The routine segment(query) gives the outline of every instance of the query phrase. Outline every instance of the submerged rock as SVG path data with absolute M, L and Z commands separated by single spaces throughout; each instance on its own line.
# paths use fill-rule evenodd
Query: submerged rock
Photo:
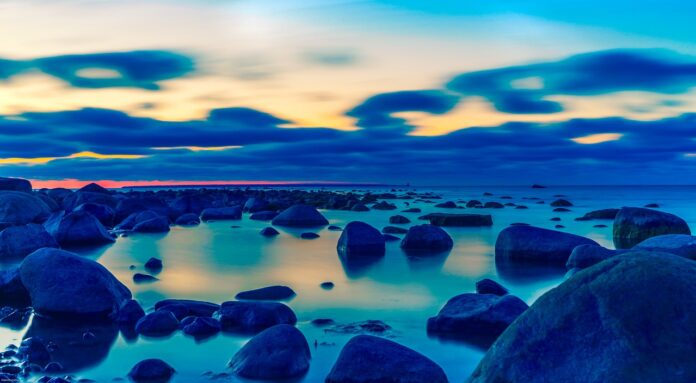
M 574 206 L 570 201 L 563 199 L 558 199 L 550 203 L 550 206 L 555 207 L 569 207 Z
M 141 273 L 137 273 L 133 275 L 133 281 L 136 283 L 149 283 L 158 281 L 159 279 L 151 275 Z
M 276 236 L 280 234 L 277 230 L 271 227 L 267 227 L 263 229 L 260 232 L 261 235 L 267 237 Z
M 52 236 L 46 231 L 42 225 L 32 223 L 25 225 L 8 227 L 0 232 L 0 260 L 16 260 L 21 259 L 33 252 L 43 247 L 56 248 L 58 244 Z
M 561 266 L 565 265 L 571 253 L 575 247 L 585 244 L 592 245 L 598 245 L 594 240 L 572 234 L 530 226 L 511 226 L 504 229 L 499 233 L 495 246 L 495 256 L 497 261 L 509 261 L 539 263 Z
M 491 226 L 493 224 L 491 215 L 477 214 L 459 214 L 437 213 L 427 214 L 427 218 L 432 225 L 448 227 L 448 226 L 455 227 L 468 227 Z
M 29 293 L 34 310 L 41 315 L 61 317 L 114 317 L 123 303 L 131 298 L 131 292 L 111 274 L 106 268 L 94 261 L 63 250 L 45 248 L 36 251 L 25 258 L 19 268 L 20 277 L 23 284 Z
M 696 366 L 692 357 L 696 354 L 696 286 L 693 277 L 696 273 L 696 263 L 681 257 L 665 253 L 629 252 L 606 260 L 576 274 L 542 296 L 503 333 L 489 350 L 469 380 L 473 383 L 498 381 L 505 382 L 682 382 L 686 383 L 696 381 Z
M 114 238 L 105 228 L 97 218 L 85 211 L 78 211 L 67 213 L 61 211 L 52 215 L 44 224 L 46 231 L 51 234 L 62 247 L 88 246 L 95 245 L 100 245 L 115 242 Z
M 337 324 L 325 330 L 327 332 L 346 334 L 359 334 L 388 335 L 391 333 L 392 327 L 380 320 L 366 320 L 364 321 L 354 322 L 346 324 Z
M 694 236 L 683 234 L 668 234 L 649 238 L 641 242 L 634 247 L 633 250 L 637 250 L 656 251 L 669 253 L 692 259 L 696 259 L 696 236 Z
M 425 224 L 421 225 L 412 226 L 408 231 L 401 243 L 401 248 L 406 251 L 422 252 L 423 251 L 449 251 L 453 246 L 453 241 L 447 232 L 437 226 Z
M 448 380 L 442 368 L 431 360 L 415 351 L 392 341 L 385 339 L 368 335 L 358 335 L 350 340 L 343 348 L 337 360 L 326 378 L 325 383 L 373 383 L 378 382 L 401 383 L 447 383 Z
M 306 205 L 293 205 L 279 214 L 273 219 L 272 224 L 277 226 L 298 227 L 312 227 L 328 225 L 328 220 L 314 207 Z
M 290 287 L 277 285 L 275 286 L 270 286 L 238 293 L 235 298 L 239 300 L 285 300 L 293 298 L 296 294 Z
M 139 383 L 158 382 L 162 383 L 169 381 L 175 372 L 173 368 L 165 362 L 160 359 L 147 359 L 137 363 L 131 370 L 128 375 L 132 380 Z
M 648 238 L 660 235 L 669 234 L 686 234 L 690 236 L 691 232 L 686 222 L 676 215 L 650 209 L 630 207 L 623 207 L 616 216 L 613 227 L 613 238 L 615 247 L 623 249 L 632 247 Z
M 200 218 L 203 221 L 220 220 L 237 220 L 241 219 L 242 213 L 242 209 L 238 206 L 233 207 L 209 208 L 203 210 L 201 213 Z
M 497 282 L 487 278 L 485 278 L 476 282 L 476 292 L 479 294 L 491 294 L 501 296 L 506 295 L 509 293 L 508 289 L 503 286 Z
M 219 320 L 223 330 L 227 331 L 242 332 L 258 332 L 267 328 L 280 324 L 287 324 L 294 325 L 297 319 L 292 309 L 282 303 L 262 301 L 229 301 L 222 304 L 219 311 L 215 313 L 214 317 Z
M 337 252 L 340 257 L 347 260 L 355 258 L 366 258 L 380 257 L 384 256 L 386 249 L 385 240 L 381 233 L 377 229 L 366 223 L 359 221 L 352 221 L 346 225 L 337 243 Z
M 308 344 L 303 334 L 293 326 L 281 324 L 269 328 L 255 336 L 240 349 L 227 365 L 239 376 L 250 379 L 276 380 L 298 377 L 306 373 L 309 368 L 311 356 Z

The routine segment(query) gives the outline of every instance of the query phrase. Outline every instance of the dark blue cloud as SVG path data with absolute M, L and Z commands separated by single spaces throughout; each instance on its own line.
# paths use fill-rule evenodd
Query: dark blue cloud
M 164 51 L 137 51 L 54 56 L 24 61 L 16 61 L 0 59 L 0 79 L 7 79 L 29 69 L 36 69 L 62 80 L 74 87 L 85 88 L 131 87 L 152 90 L 158 90 L 160 81 L 176 78 L 189 74 L 194 70 L 194 63 L 192 59 L 179 53 Z M 117 76 L 98 77 L 86 76 L 83 70 L 95 70 L 112 70 Z
M 696 85 L 696 58 L 659 50 L 611 50 L 573 56 L 561 61 L 509 67 L 461 74 L 453 79 L 447 84 L 448 88 L 465 96 L 482 96 L 491 101 L 498 110 L 509 113 L 523 114 L 528 113 L 555 113 L 563 110 L 563 106 L 557 102 L 546 100 L 546 97 L 557 95 L 571 95 L 590 96 L 619 91 L 646 91 L 670 94 L 681 93 Z M 516 87 L 517 81 L 531 79 L 539 83 L 539 87 Z

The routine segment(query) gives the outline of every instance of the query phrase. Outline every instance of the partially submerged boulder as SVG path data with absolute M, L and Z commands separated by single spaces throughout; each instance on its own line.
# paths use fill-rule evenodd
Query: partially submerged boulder
M 165 362 L 159 359 L 147 359 L 137 363 L 131 370 L 128 375 L 132 380 L 138 383 L 158 382 L 163 383 L 169 381 L 175 372 L 174 368 L 173 368 Z
M 596 220 L 614 220 L 620 209 L 610 208 L 608 209 L 602 209 L 588 212 L 581 217 L 575 219 L 579 221 Z
M 337 251 L 340 257 L 347 260 L 349 259 L 366 257 L 371 258 L 384 256 L 386 249 L 385 241 L 383 236 L 377 229 L 366 223 L 359 221 L 352 221 L 346 225 L 342 232 L 337 244 Z
M 608 249 L 598 245 L 586 244 L 574 247 L 566 263 L 566 268 L 569 270 L 575 270 L 575 271 L 587 268 L 620 253 L 620 251 Z
M 636 245 L 633 249 L 634 250 L 656 251 L 669 253 L 696 260 L 696 237 L 694 236 L 683 234 L 668 234 L 649 238 Z
M 236 374 L 244 378 L 253 379 L 274 380 L 296 378 L 306 373 L 309 368 L 311 356 L 309 346 L 303 334 L 293 326 L 281 324 L 269 328 L 255 336 L 240 349 L 229 362 L 228 366 Z
M 96 203 L 88 202 L 89 203 L 84 203 L 76 207 L 73 211 L 85 211 L 91 214 L 96 218 L 106 227 L 113 227 L 115 223 L 115 211 L 110 207 L 106 205 Z
M 45 248 L 36 251 L 25 258 L 19 268 L 21 280 L 30 295 L 32 306 L 37 313 L 44 316 L 77 318 L 82 317 L 113 318 L 123 304 L 132 297 L 130 291 L 111 274 L 105 267 L 94 261 L 63 250 Z
M 16 225 L 22 225 L 30 223 L 42 223 L 50 214 L 50 209 L 42 200 L 29 193 L 14 191 L 0 191 L 0 227 L 4 227 Z
M 373 383 L 378 382 L 401 383 L 447 383 L 448 379 L 441 367 L 423 355 L 411 349 L 390 340 L 369 335 L 358 335 L 351 339 L 343 348 L 334 365 L 326 378 L 325 383 Z
M 491 347 L 469 380 L 473 383 L 486 382 L 618 382 L 692 382 L 696 380 L 696 326 L 696 262 L 668 253 L 632 251 L 608 259 L 576 274 L 541 297 L 505 331 Z
M 238 205 L 233 207 L 207 208 L 202 211 L 200 217 L 201 221 L 222 220 L 237 220 L 241 219 L 242 213 L 242 209 Z
M 286 286 L 274 285 L 252 290 L 244 291 L 237 294 L 235 298 L 239 300 L 285 300 L 293 298 L 296 294 L 292 289 Z
M 185 213 L 178 217 L 175 222 L 176 225 L 185 226 L 194 226 L 200 224 L 200 222 L 199 215 L 194 213 Z
M 439 252 L 450 250 L 453 246 L 453 241 L 449 234 L 440 227 L 433 225 L 424 224 L 410 227 L 401 243 L 401 248 L 406 251 L 413 252 L 426 252 L 430 251 Z
M 179 326 L 179 321 L 172 312 L 164 310 L 159 310 L 148 314 L 138 320 L 135 326 L 136 333 L 153 337 L 166 336 L 178 330 Z
M 615 247 L 621 249 L 630 248 L 650 237 L 667 234 L 691 234 L 688 224 L 684 220 L 677 216 L 669 213 L 649 209 L 632 207 L 623 207 L 616 216 L 613 227 L 613 238 Z
M 169 306 L 181 306 L 185 307 L 186 311 L 183 316 L 188 316 L 211 317 L 214 313 L 220 309 L 220 305 L 214 303 L 202 301 L 179 299 L 164 299 L 166 300 L 158 301 L 155 305 L 155 310 L 161 310 L 166 308 Z
M 499 283 L 488 278 L 483 279 L 476 282 L 476 292 L 479 294 L 491 294 L 501 296 L 506 295 L 509 293 L 508 289 L 503 286 Z
M 258 332 L 278 324 L 287 324 L 294 325 L 297 319 L 292 309 L 282 303 L 262 301 L 229 301 L 222 304 L 219 311 L 215 313 L 214 317 L 219 320 L 224 331 L 243 332 Z
M 598 245 L 594 240 L 572 234 L 530 226 L 511 226 L 502 230 L 498 235 L 495 246 L 495 256 L 497 261 L 505 261 L 539 263 L 561 266 L 565 265 L 574 248 L 583 244 Z
M 98 245 L 115 242 L 114 238 L 99 221 L 99 220 L 89 213 L 85 211 L 76 211 L 68 213 L 62 211 L 52 215 L 44 224 L 46 231 L 50 233 L 62 247 L 83 246 Z
M 52 236 L 46 231 L 42 225 L 32 223 L 25 225 L 8 227 L 0 232 L 0 260 L 16 260 L 21 259 L 39 249 L 45 247 L 55 248 L 59 245 Z
M 293 205 L 282 212 L 272 220 L 272 224 L 277 226 L 298 227 L 312 227 L 328 225 L 328 220 L 314 207 L 306 205 Z

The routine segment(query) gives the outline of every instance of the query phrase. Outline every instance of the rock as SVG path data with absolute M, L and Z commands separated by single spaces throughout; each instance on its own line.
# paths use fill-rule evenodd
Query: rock
M 118 314 L 117 321 L 120 325 L 130 327 L 134 327 L 139 320 L 145 316 L 145 312 L 141 306 L 137 301 L 131 299 L 125 302 L 121 307 Z
M 531 187 L 531 188 L 536 189 L 542 189 L 547 187 L 542 185 L 537 184 L 533 184 Z
M 576 220 L 581 221 L 591 220 L 598 219 L 605 219 L 609 220 L 614 220 L 620 209 L 609 208 L 611 209 L 603 209 L 599 210 L 591 211 L 583 215 L 582 217 L 576 218 Z
M 562 207 L 557 207 L 559 208 L 555 208 L 554 207 L 553 212 L 569 212 L 572 210 Z
M 94 261 L 63 250 L 44 248 L 34 252 L 25 258 L 19 268 L 21 280 L 30 295 L 32 306 L 37 313 L 44 316 L 78 318 L 84 317 L 113 318 L 123 304 L 132 297 L 130 291 L 111 274 L 105 267 Z
M 682 382 L 686 383 L 696 381 L 696 364 L 692 361 L 696 351 L 696 300 L 695 282 L 696 262 L 670 254 L 631 251 L 608 259 L 576 274 L 542 296 L 506 330 L 489 350 L 469 380 L 473 383 L 498 381 L 503 382 Z
M 407 233 L 401 242 L 401 248 L 406 251 L 413 252 L 421 252 L 434 251 L 438 252 L 450 250 L 453 246 L 453 240 L 444 230 L 437 226 L 425 224 L 410 227 Z
M 355 212 L 363 212 L 371 210 L 365 204 L 361 203 L 356 203 L 356 204 L 352 206 L 351 210 Z
M 17 356 L 22 360 L 32 364 L 36 364 L 40 366 L 44 366 L 50 362 L 51 356 L 43 340 L 38 337 L 28 337 L 23 339 L 18 350 Z
M 454 227 L 458 226 L 463 227 L 468 227 L 491 226 L 493 224 L 491 215 L 473 214 L 456 214 L 438 213 L 428 214 L 428 219 L 432 225 L 447 227 L 449 226 Z
M 15 191 L 19 192 L 32 193 L 32 186 L 30 181 L 24 179 L 18 178 L 12 178 L 0 177 L 0 190 L 7 191 Z
M 279 235 L 280 233 L 275 229 L 271 227 L 266 227 L 260 231 L 260 234 L 263 236 L 269 237 Z
M 150 210 L 145 210 L 147 211 L 136 212 L 129 215 L 118 224 L 115 228 L 117 230 L 122 230 L 129 231 L 134 229 L 134 227 L 140 223 L 155 219 L 162 217 L 161 215 L 154 211 Z
M 665 235 L 661 235 L 649 238 L 641 242 L 634 247 L 633 250 L 655 251 L 669 253 L 696 260 L 696 237 L 694 236 L 682 234 L 669 234 Z
M 202 317 L 188 316 L 181 321 L 180 326 L 183 333 L 198 338 L 204 338 L 212 336 L 220 332 L 222 327 L 218 321 L 210 317 Z
M 471 200 L 467 202 L 466 205 L 467 208 L 471 208 L 482 207 L 482 202 L 477 200 Z
M 133 281 L 138 284 L 141 283 L 149 283 L 158 281 L 159 279 L 153 276 L 146 274 L 141 273 L 137 273 L 133 275 Z
M 245 203 L 243 207 L 243 211 L 253 213 L 260 212 L 266 210 L 269 206 L 269 202 L 259 198 L 255 198 L 253 197 L 248 199 Z
M 356 258 L 372 258 L 384 256 L 386 249 L 385 240 L 381 233 L 375 228 L 368 224 L 360 221 L 352 221 L 346 225 L 337 243 L 337 250 L 339 257 L 348 260 Z
M 619 253 L 615 250 L 610 250 L 598 245 L 584 244 L 575 247 L 572 251 L 566 263 L 566 268 L 569 270 L 580 270 L 594 265 Z
M 322 282 L 320 285 L 321 288 L 326 290 L 330 290 L 334 288 L 334 283 L 329 281 L 325 282 Z
M 238 206 L 233 207 L 211 208 L 204 209 L 201 213 L 200 218 L 202 221 L 221 220 L 237 220 L 241 219 L 242 213 L 242 209 Z
M 396 215 L 389 218 L 389 223 L 394 224 L 407 224 L 411 222 L 407 217 L 400 215 Z
M 269 221 L 273 220 L 278 214 L 277 212 L 273 211 L 261 211 L 254 213 L 248 218 L 252 220 Z
M 293 205 L 279 214 L 272 222 L 272 225 L 292 227 L 312 227 L 328 225 L 328 222 L 325 217 L 312 206 L 304 205 Z
M 643 206 L 646 208 L 658 208 L 660 207 L 659 204 L 655 203 L 650 203 Z
M 250 379 L 276 380 L 294 378 L 305 374 L 309 368 L 311 356 L 308 344 L 303 334 L 293 326 L 281 324 L 269 328 L 255 336 L 240 349 L 228 363 L 228 367 L 239 376 Z
M 213 207 L 213 201 L 212 197 L 206 194 L 186 194 L 176 198 L 168 204 L 168 206 L 174 217 L 179 217 L 183 215 L 191 215 L 195 216 L 197 220 L 203 210 L 207 208 Z
M 397 206 L 393 204 L 386 201 L 380 201 L 372 206 L 372 209 L 379 210 L 395 210 Z
M 136 333 L 153 337 L 166 336 L 176 331 L 179 327 L 179 321 L 172 312 L 164 310 L 158 310 L 148 314 L 138 320 L 135 327 Z
M 315 233 L 309 232 L 303 232 L 305 233 L 301 233 L 300 237 L 303 239 L 315 239 L 320 237 L 320 235 Z
M 389 335 L 392 329 L 393 328 L 386 323 L 379 320 L 365 320 L 367 321 L 362 321 L 345 324 L 339 324 L 335 325 L 330 328 L 324 331 L 328 332 L 344 334 L 364 334 L 385 335 Z
M 145 360 L 138 362 L 127 375 L 135 382 L 165 382 L 169 381 L 175 372 L 173 368 L 165 362 L 159 359 L 145 359 Z
M 341 231 L 344 229 L 339 226 L 333 225 L 331 225 L 327 227 L 327 230 L 332 231 Z
M 54 238 L 46 231 L 42 225 L 32 223 L 25 225 L 8 227 L 0 232 L 0 260 L 18 260 L 41 248 L 45 247 L 56 248 L 58 245 Z
M 158 216 L 138 223 L 134 225 L 132 230 L 135 232 L 146 233 L 162 233 L 170 231 L 169 221 L 167 217 L 162 216 Z
M 398 237 L 394 235 L 388 234 L 382 234 L 383 239 L 384 237 L 385 242 L 390 242 L 401 241 L 401 238 Z
M 166 299 L 155 303 L 155 310 L 161 310 L 173 305 L 184 306 L 187 310 L 184 316 L 192 316 L 211 317 L 214 313 L 220 309 L 220 305 L 208 302 L 191 300 L 173 299 Z
M 594 240 L 572 234 L 530 226 L 511 226 L 502 230 L 498 235 L 495 246 L 495 253 L 496 261 L 506 261 L 540 263 L 563 266 L 567 261 L 571 253 L 575 247 L 583 244 L 598 245 Z
M 230 301 L 222 303 L 220 310 L 213 316 L 219 320 L 223 330 L 227 331 L 244 332 L 258 332 L 267 328 L 280 324 L 287 324 L 294 325 L 297 319 L 293 311 L 287 306 L 281 303 L 276 302 L 258 301 Z
M 527 303 L 512 295 L 501 296 L 490 294 L 480 294 L 466 293 L 451 298 L 435 317 L 429 318 L 427 324 L 428 333 L 447 338 L 447 337 L 478 341 L 490 342 L 496 338 L 520 315 L 528 308 Z
M 80 205 L 86 203 L 94 203 L 108 206 L 114 208 L 117 206 L 118 202 L 112 195 L 104 193 L 99 193 L 79 191 L 66 196 L 63 200 L 62 205 L 63 209 L 69 212 L 75 210 Z
M 497 209 L 504 208 L 504 205 L 498 202 L 492 201 L 490 202 L 486 202 L 483 207 L 486 208 L 492 208 Z
M 503 286 L 497 282 L 487 278 L 485 278 L 476 282 L 476 292 L 479 294 L 491 294 L 499 296 L 503 296 L 509 293 L 508 289 Z
M 343 348 L 337 360 L 326 378 L 325 383 L 371 383 L 378 382 L 401 383 L 446 383 L 448 380 L 442 368 L 426 357 L 411 349 L 389 340 L 369 335 L 358 335 L 350 340 Z
M 200 221 L 198 215 L 194 213 L 185 213 L 177 218 L 175 222 L 176 225 L 185 226 L 194 226 L 200 224 Z
M 29 293 L 24 286 L 21 280 L 18 267 L 14 267 L 3 270 L 0 270 L 0 304 L 5 305 L 10 305 L 18 307 L 26 306 L 31 303 Z
M 614 244 L 617 249 L 621 249 L 630 248 L 650 237 L 667 234 L 691 234 L 690 230 L 686 222 L 675 215 L 659 211 L 642 208 L 628 207 L 623 207 L 616 216 L 613 227 L 613 238 Z
M 102 193 L 107 194 L 111 193 L 108 190 L 101 186 L 95 183 L 90 183 L 77 190 L 79 191 L 77 192 L 81 192 Z
M 73 247 L 99 245 L 115 242 L 115 239 L 95 217 L 86 211 L 75 211 L 67 214 L 62 211 L 52 215 L 44 224 L 46 231 L 52 235 L 61 247 Z
M 188 309 L 186 305 L 182 304 L 171 304 L 160 308 L 155 311 L 168 312 L 173 314 L 177 320 L 181 321 L 187 317 L 191 316 Z
M 382 229 L 382 233 L 387 234 L 406 234 L 408 231 L 408 229 L 392 226 L 387 226 Z
M 87 202 L 89 203 L 84 203 L 76 207 L 73 211 L 77 212 L 80 211 L 84 211 L 92 215 L 96 218 L 106 227 L 113 227 L 115 222 L 115 211 L 110 207 L 106 205 L 95 203 Z
M 135 213 L 139 213 L 149 211 L 153 212 L 157 216 L 169 217 L 170 215 L 177 216 L 181 214 L 173 213 L 167 204 L 163 200 L 156 196 L 146 195 L 139 195 L 139 197 L 122 199 L 118 203 L 115 209 L 116 213 L 116 221 L 120 222 L 129 216 Z
M 151 272 L 156 273 L 160 272 L 162 270 L 163 266 L 162 260 L 152 257 L 148 259 L 144 265 L 145 268 Z
M 404 213 L 421 213 L 421 209 L 419 208 L 410 208 L 402 211 Z
M 287 300 L 292 298 L 297 294 L 292 289 L 286 286 L 275 285 L 252 290 L 244 291 L 237 294 L 235 298 L 239 300 Z
M 335 320 L 328 318 L 316 318 L 318 319 L 313 319 L 311 322 L 314 326 L 321 327 L 335 324 Z
M 28 193 L 13 191 L 0 191 L 0 227 L 5 227 L 15 225 L 24 225 L 30 223 L 42 223 L 50 214 L 50 209 L 42 200 Z
M 435 205 L 435 207 L 442 208 L 456 208 L 457 206 L 455 202 L 451 201 L 447 201 L 447 202 L 440 203 Z
M 555 207 L 570 207 L 574 205 L 569 201 L 564 199 L 558 199 L 550 203 L 550 206 Z

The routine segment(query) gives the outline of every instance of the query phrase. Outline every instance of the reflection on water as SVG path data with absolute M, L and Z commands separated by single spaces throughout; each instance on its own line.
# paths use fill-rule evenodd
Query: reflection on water
M 522 197 L 539 196 L 548 204 L 526 203 L 529 209 L 466 209 L 465 212 L 483 212 L 493 215 L 494 226 L 484 228 L 446 228 L 454 240 L 454 248 L 447 254 L 413 257 L 402 252 L 398 242 L 388 242 L 385 256 L 367 264 L 345 264 L 336 254 L 336 244 L 341 233 L 323 227 L 310 230 L 279 229 L 280 235 L 273 238 L 262 237 L 258 232 L 269 223 L 253 220 L 209 222 L 193 227 L 175 227 L 166 235 L 133 234 L 119 239 L 114 245 L 93 249 L 80 249 L 81 253 L 102 263 L 130 288 L 136 298 L 149 310 L 162 298 L 184 298 L 220 302 L 233 299 L 237 292 L 277 284 L 288 285 L 298 294 L 288 303 L 298 315 L 298 326 L 312 346 L 312 364 L 303 382 L 323 381 L 343 345 L 352 335 L 325 331 L 309 322 L 317 318 L 332 318 L 338 325 L 368 320 L 381 320 L 393 328 L 394 340 L 425 354 L 443 367 L 451 382 L 464 381 L 475 367 L 485 350 L 485 342 L 460 342 L 429 337 L 426 331 L 426 319 L 435 315 L 448 299 L 458 294 L 474 291 L 476 280 L 490 278 L 502 282 L 511 292 L 529 303 L 564 279 L 565 270 L 496 264 L 493 256 L 495 239 L 499 231 L 513 222 L 522 222 L 548 228 L 557 224 L 549 219 L 558 215 L 548 205 L 554 194 L 565 194 L 576 206 L 561 216 L 565 231 L 589 237 L 603 245 L 611 247 L 611 228 L 593 228 L 597 221 L 577 222 L 572 219 L 591 210 L 628 205 L 639 206 L 652 202 L 659 202 L 664 210 L 678 214 L 696 228 L 696 188 L 553 188 L 538 190 L 521 187 L 439 189 L 445 200 L 468 200 L 495 201 L 497 197 L 483 197 L 484 191 L 513 196 L 512 202 L 523 203 Z M 125 376 L 131 367 L 140 360 L 155 357 L 163 359 L 176 368 L 175 382 L 210 382 L 205 372 L 220 373 L 226 371 L 226 363 L 249 337 L 222 333 L 199 343 L 179 332 L 165 339 L 148 339 L 108 326 L 58 324 L 35 318 L 27 329 L 17 330 L 0 327 L 2 344 L 17 343 L 24 337 L 39 335 L 62 343 L 60 359 L 65 368 L 82 377 L 103 381 Z M 431 204 L 411 201 L 411 207 L 420 207 L 423 213 L 400 213 L 406 206 L 405 201 L 394 200 L 398 210 L 361 212 L 324 211 L 331 224 L 342 226 L 353 220 L 361 220 L 380 228 L 389 225 L 388 218 L 396 214 L 406 215 L 414 225 L 421 223 L 416 217 L 429 213 L 453 211 L 436 208 Z M 151 256 L 162 259 L 164 266 L 157 282 L 135 285 L 132 279 L 133 273 L 146 272 L 143 265 Z M 321 237 L 313 240 L 301 240 L 298 235 L 307 231 L 317 232 Z M 84 332 L 92 332 L 92 345 L 81 342 Z M 336 284 L 332 290 L 321 289 L 320 284 L 326 280 Z

